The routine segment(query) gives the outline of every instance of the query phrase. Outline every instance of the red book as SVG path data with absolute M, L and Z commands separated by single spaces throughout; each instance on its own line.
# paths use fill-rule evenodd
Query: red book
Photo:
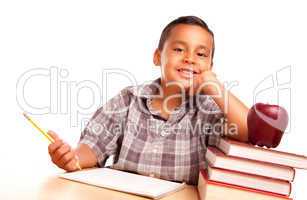
M 276 164 L 292 167 L 294 168 L 307 169 L 307 157 L 302 155 L 298 155 L 291 153 L 283 152 L 275 150 L 259 147 L 248 144 L 235 141 L 229 139 L 221 138 L 221 139 L 216 146 L 228 156 L 231 156 L 243 158 L 260 161 Z
M 289 181 L 293 181 L 295 174 L 295 170 L 291 167 L 273 164 L 265 162 L 258 161 L 242 158 L 230 156 L 225 155 L 223 152 L 214 147 L 207 147 L 206 158 L 209 163 L 212 167 L 226 169 L 234 171 L 246 173 L 261 176 L 283 180 Z
M 210 180 L 208 177 L 208 172 L 205 170 L 200 170 L 198 185 L 198 189 L 199 195 L 201 200 L 210 200 L 227 199 L 250 200 L 287 200 L 292 199 L 287 196 L 263 191 L 234 185 L 216 181 Z
M 248 188 L 260 190 L 284 195 L 289 196 L 291 192 L 291 185 L 289 182 L 270 178 L 242 173 L 224 169 L 214 168 L 213 168 L 209 166 L 207 172 L 208 170 L 208 179 L 214 181 L 240 186 Z

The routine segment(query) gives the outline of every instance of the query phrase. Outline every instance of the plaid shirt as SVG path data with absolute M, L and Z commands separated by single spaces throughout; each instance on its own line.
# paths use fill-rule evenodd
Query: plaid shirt
M 114 162 L 112 168 L 133 172 L 173 181 L 185 182 L 189 184 L 197 184 L 199 169 L 206 167 L 205 153 L 208 143 L 215 143 L 219 137 L 218 133 L 222 132 L 221 126 L 214 127 L 215 130 L 213 135 L 213 126 L 220 122 L 223 123 L 224 115 L 211 97 L 207 95 L 199 95 L 198 105 L 195 97 L 189 100 L 185 100 L 178 108 L 173 111 L 167 120 L 160 117 L 160 113 L 153 109 L 151 105 L 151 100 L 158 92 L 158 87 L 160 83 L 160 79 L 148 84 L 125 88 L 119 94 L 108 101 L 106 105 L 99 108 L 92 117 L 81 135 L 79 143 L 86 144 L 96 153 L 99 166 L 104 166 L 106 160 L 109 156 L 114 155 Z

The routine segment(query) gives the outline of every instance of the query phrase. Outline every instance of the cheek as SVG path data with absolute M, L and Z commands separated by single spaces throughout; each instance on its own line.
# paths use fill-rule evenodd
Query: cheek
M 211 60 L 207 59 L 208 60 L 201 61 L 200 64 L 202 70 L 210 70 L 211 68 Z
M 177 67 L 177 66 L 180 62 L 183 59 L 178 55 L 174 55 L 174 53 L 170 53 L 172 52 L 169 53 L 164 55 L 161 59 L 161 65 L 166 67 L 170 69 L 171 68 Z
M 179 60 L 177 60 L 172 57 L 171 59 L 170 57 L 166 60 L 164 61 L 167 61 L 162 64 L 163 70 L 165 75 L 170 76 L 174 76 L 177 68 L 179 64 L 178 61 Z

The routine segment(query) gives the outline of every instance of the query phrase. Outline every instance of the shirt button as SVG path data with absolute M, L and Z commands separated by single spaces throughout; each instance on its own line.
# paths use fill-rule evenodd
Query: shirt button
M 166 136 L 167 133 L 164 131 L 162 131 L 161 134 L 161 136 Z

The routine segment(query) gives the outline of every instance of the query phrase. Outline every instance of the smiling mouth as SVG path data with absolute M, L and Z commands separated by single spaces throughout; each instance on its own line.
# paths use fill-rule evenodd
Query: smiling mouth
M 180 68 L 176 70 L 179 72 L 179 73 L 181 77 L 191 79 L 189 78 L 193 78 L 193 76 L 195 76 L 200 73 L 196 72 L 198 71 L 188 68 Z

